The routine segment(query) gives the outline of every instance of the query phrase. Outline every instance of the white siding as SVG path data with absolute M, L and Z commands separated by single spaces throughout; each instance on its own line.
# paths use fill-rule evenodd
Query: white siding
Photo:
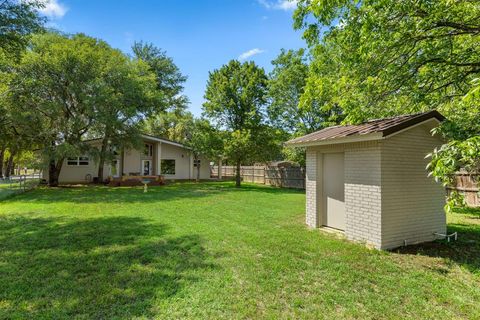
M 123 154 L 123 175 L 137 175 L 141 173 L 141 161 L 143 153 L 143 150 L 129 149 L 130 150 L 125 150 Z
M 445 198 L 444 188 L 439 183 L 435 183 L 432 178 L 427 176 L 426 166 L 429 160 L 424 157 L 435 148 L 443 143 L 439 138 L 431 136 L 430 132 L 431 126 L 425 125 L 415 127 L 384 140 L 382 146 L 382 249 L 391 248 L 403 245 L 405 240 L 409 244 L 434 240 L 434 232 L 444 233 L 446 229 L 446 217 L 443 209 Z
M 145 142 L 150 143 L 154 145 L 154 151 L 153 156 L 146 156 L 143 152 L 143 143 L 141 150 L 131 149 L 125 150 L 122 162 L 120 168 L 124 175 L 136 174 L 141 173 L 141 159 L 152 159 L 152 174 L 158 173 L 156 169 L 159 163 L 157 159 L 160 154 L 161 159 L 171 159 L 175 160 L 175 175 L 164 175 L 166 179 L 196 179 L 196 168 L 193 167 L 193 159 L 189 150 L 185 148 L 165 143 L 161 143 L 146 140 Z M 92 158 L 88 166 L 68 166 L 65 161 L 60 174 L 59 183 L 82 183 L 87 182 L 86 177 L 89 173 L 92 179 L 98 176 L 98 164 Z M 204 157 L 200 157 L 201 161 L 200 172 L 200 179 L 210 179 L 210 165 L 209 160 Z M 110 165 L 106 163 L 104 169 L 104 177 L 107 178 L 110 173 Z M 44 170 L 43 178 L 48 180 L 48 170 Z M 158 150 L 159 146 L 162 150 Z

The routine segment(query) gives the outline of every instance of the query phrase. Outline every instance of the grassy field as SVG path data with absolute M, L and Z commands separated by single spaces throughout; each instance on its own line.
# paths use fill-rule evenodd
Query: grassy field
M 186 183 L 153 188 L 145 195 L 140 188 L 116 188 L 92 187 L 49 189 L 43 188 L 0 201 L 0 318 L 88 319 L 175 318 L 207 319 L 266 318 L 306 318 L 424 319 L 480 318 L 480 211 L 470 210 L 449 215 L 449 231 L 459 231 L 459 241 L 451 244 L 441 243 L 412 247 L 394 252 L 370 250 L 319 230 L 308 230 L 304 225 L 304 193 L 251 185 L 236 190 L 231 182 L 219 183 Z

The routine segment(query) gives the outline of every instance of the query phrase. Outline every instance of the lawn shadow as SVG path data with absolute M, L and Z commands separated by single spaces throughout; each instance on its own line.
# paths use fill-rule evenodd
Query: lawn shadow
M 245 184 L 238 188 L 235 187 L 233 182 L 204 182 L 200 183 L 188 182 L 176 183 L 165 186 L 150 187 L 147 193 L 143 193 L 143 187 L 115 187 L 93 186 L 72 186 L 56 188 L 40 188 L 29 194 L 27 198 L 22 198 L 22 202 L 50 203 L 55 202 L 90 203 L 141 203 L 162 202 L 180 200 L 186 198 L 192 201 L 217 195 L 221 193 L 236 192 L 259 192 L 271 194 L 277 194 L 300 193 L 304 191 L 293 189 L 285 189 L 261 185 Z M 21 198 L 13 197 L 4 201 L 15 201 Z
M 433 257 L 438 257 L 447 259 L 450 262 L 464 266 L 473 273 L 480 273 L 480 225 L 475 224 L 453 223 L 449 223 L 447 227 L 447 233 L 451 234 L 457 231 L 458 237 L 457 241 L 452 240 L 449 242 L 442 240 L 404 247 L 394 250 L 394 252 L 405 254 L 415 254 Z M 474 213 L 474 217 L 470 216 L 469 218 L 478 219 L 480 216 L 480 209 Z M 469 211 L 462 212 L 460 211 L 456 211 L 460 214 L 467 213 L 472 214 L 471 209 Z
M 149 223 L 146 219 L 137 218 L 117 217 L 81 220 L 35 218 L 21 217 L 0 219 L 0 318 L 115 318 L 152 317 L 152 307 L 155 301 L 169 298 L 179 294 L 184 286 L 197 281 L 201 281 L 201 270 L 215 268 L 213 257 L 205 251 L 201 237 L 197 235 L 169 237 L 166 225 Z

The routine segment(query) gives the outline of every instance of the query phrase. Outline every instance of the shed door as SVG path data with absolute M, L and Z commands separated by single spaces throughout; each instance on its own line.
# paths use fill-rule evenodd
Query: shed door
M 344 153 L 325 153 L 323 159 L 323 217 L 322 221 L 323 225 L 341 230 L 345 230 L 345 212 L 344 189 Z

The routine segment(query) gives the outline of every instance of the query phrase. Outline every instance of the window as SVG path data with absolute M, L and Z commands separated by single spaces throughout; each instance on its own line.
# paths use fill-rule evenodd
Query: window
M 146 143 L 144 147 L 145 147 L 144 150 L 144 154 L 145 156 L 149 156 L 149 157 L 153 156 L 153 146 L 152 144 L 148 144 Z
M 199 159 L 194 159 L 193 165 L 195 166 L 193 167 L 200 167 L 201 165 L 201 160 Z
M 175 173 L 175 160 L 161 160 L 161 174 L 174 175 Z
M 88 166 L 89 164 L 89 157 L 82 156 L 80 157 L 71 157 L 67 158 L 67 165 L 72 166 Z

